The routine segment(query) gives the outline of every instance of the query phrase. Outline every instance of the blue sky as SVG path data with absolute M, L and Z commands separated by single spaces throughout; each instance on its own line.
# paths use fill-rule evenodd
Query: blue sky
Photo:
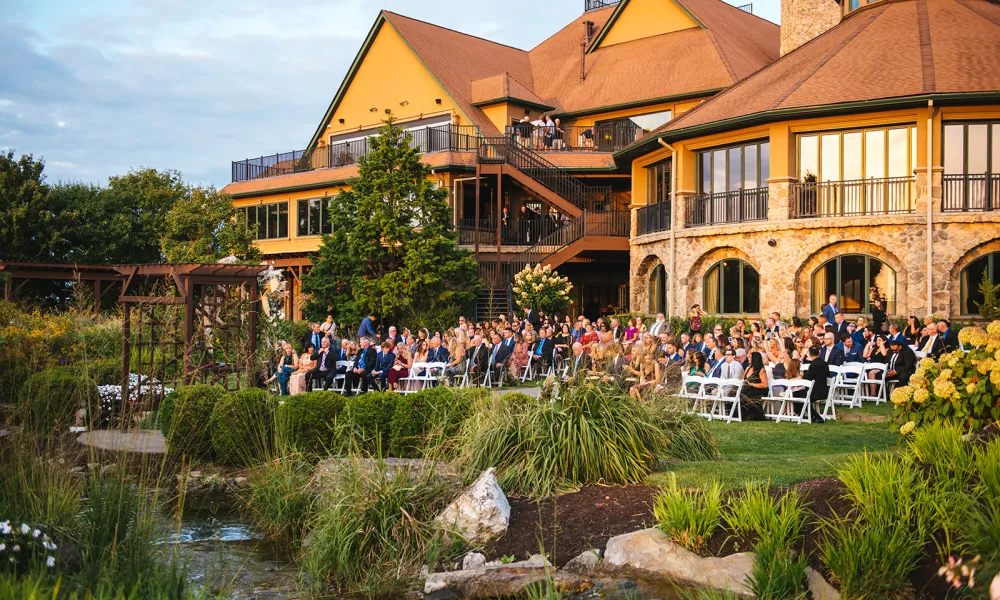
M 106 182 L 108 176 L 142 166 L 179 169 L 189 182 L 222 186 L 229 182 L 231 160 L 302 148 L 308 141 L 380 9 L 390 10 L 527 50 L 582 12 L 583 0 L 381 0 L 299 0 L 280 2 L 253 0 L 0 0 L 0 143 L 0 147 L 45 158 L 48 181 Z M 781 0 L 756 0 L 753 13 L 778 23 Z

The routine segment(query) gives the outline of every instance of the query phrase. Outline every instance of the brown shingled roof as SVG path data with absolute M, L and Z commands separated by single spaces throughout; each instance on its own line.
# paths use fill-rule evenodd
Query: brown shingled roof
M 996 64 L 1000 54 L 1000 7 L 995 0 L 884 0 L 851 13 L 840 24 L 781 58 L 776 62 L 653 132 L 643 139 L 743 117 L 765 116 L 774 111 L 827 107 L 838 104 L 891 99 L 930 94 L 1000 92 L 1000 71 Z
M 532 91 L 505 72 L 501 74 L 477 80 L 471 82 L 471 99 L 473 104 L 478 105 L 502 99 L 515 99 L 534 104 L 544 105 L 544 101 Z

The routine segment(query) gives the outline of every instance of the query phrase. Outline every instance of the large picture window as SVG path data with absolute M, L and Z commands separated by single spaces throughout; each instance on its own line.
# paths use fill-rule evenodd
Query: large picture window
M 996 210 L 1000 205 L 1000 122 L 974 122 L 970 123 L 946 123 L 944 127 L 943 145 L 944 167 L 944 210 Z
M 649 301 L 648 308 L 650 314 L 667 313 L 667 276 L 664 265 L 660 264 L 651 271 L 649 282 Z
M 710 194 L 765 187 L 770 171 L 769 142 L 764 141 L 698 152 L 699 180 L 699 194 Z
M 912 177 L 916 164 L 916 128 L 912 126 L 903 126 L 801 135 L 798 138 L 798 181 L 853 181 L 902 177 Z
M 243 215 L 251 229 L 255 231 L 254 239 L 279 239 L 288 237 L 288 202 L 280 202 L 242 207 L 238 207 L 237 211 Z
M 297 205 L 298 217 L 298 223 L 297 236 L 308 236 L 324 234 L 328 234 L 332 232 L 332 227 L 330 221 L 329 209 L 331 197 L 304 200 L 299 200 Z
M 980 315 L 980 306 L 984 299 L 979 287 L 985 275 L 993 285 L 1000 284 L 1000 252 L 995 252 L 976 259 L 961 271 L 960 277 L 961 293 L 961 314 L 966 315 Z
M 668 160 L 649 167 L 647 169 L 648 191 L 648 204 L 657 204 L 670 202 L 671 194 L 671 162 Z
M 887 314 L 895 314 L 896 306 L 896 274 L 887 264 L 873 257 L 865 255 L 843 255 L 826 262 L 812 274 L 812 313 L 819 313 L 831 294 L 838 294 L 840 311 L 850 314 L 868 314 L 871 309 L 871 302 L 876 296 L 884 301 L 884 307 Z
M 759 274 L 750 264 L 738 259 L 727 259 L 713 265 L 706 274 L 704 280 L 704 307 L 707 313 L 722 314 L 751 314 L 760 312 L 759 298 L 760 286 Z

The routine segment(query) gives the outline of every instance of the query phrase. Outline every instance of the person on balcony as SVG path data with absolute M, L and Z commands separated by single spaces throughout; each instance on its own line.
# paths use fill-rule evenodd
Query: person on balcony
M 543 143 L 546 150 L 552 150 L 555 137 L 555 124 L 550 116 L 543 116 L 545 123 L 543 130 Z
M 556 118 L 554 121 L 552 146 L 554 150 L 566 150 L 565 135 L 564 129 L 562 129 L 560 119 Z

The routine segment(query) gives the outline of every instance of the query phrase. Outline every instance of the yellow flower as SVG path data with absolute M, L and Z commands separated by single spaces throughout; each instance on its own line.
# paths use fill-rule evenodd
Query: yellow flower
M 938 379 L 945 380 L 950 380 L 952 376 L 953 372 L 951 369 L 945 369 L 943 370 L 942 370 L 938 378 Z
M 989 335 L 994 336 L 1000 336 L 1000 320 L 997 320 L 990 323 L 987 327 L 987 331 Z
M 965 346 L 971 346 L 975 348 L 986 346 L 989 342 L 989 338 L 985 331 L 980 328 L 972 328 L 973 330 L 969 336 L 969 343 Z
M 904 436 L 909 435 L 916 427 L 915 421 L 909 421 L 900 427 L 900 434 Z
M 995 363 L 994 359 L 988 358 L 978 363 L 977 370 L 979 374 L 984 375 L 991 371 Z
M 991 371 L 990 376 L 990 380 L 992 384 L 996 387 L 1000 388 L 1000 364 Z
M 977 387 L 975 383 L 969 383 L 966 387 L 967 393 L 970 394 L 974 393 L 976 391 Z
M 913 394 L 913 388 L 906 386 L 895 388 L 892 393 L 890 398 L 893 404 L 898 406 L 908 403 Z
M 937 379 L 933 383 L 934 394 L 939 398 L 945 400 L 952 399 L 956 399 L 960 397 L 960 395 L 953 382 L 941 379 Z
M 923 388 L 918 388 L 913 392 L 912 397 L 914 403 L 919 404 L 923 404 L 928 400 L 930 395 L 927 389 Z
M 931 358 L 927 357 L 929 358 L 924 358 L 919 361 L 918 365 L 924 369 L 930 368 L 935 365 L 935 361 Z

